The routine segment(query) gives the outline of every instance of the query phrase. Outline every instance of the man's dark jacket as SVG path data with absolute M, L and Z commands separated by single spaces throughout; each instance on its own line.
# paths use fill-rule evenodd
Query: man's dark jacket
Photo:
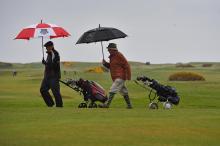
M 48 55 L 46 61 L 43 61 L 44 66 L 45 64 L 45 68 L 44 77 L 47 78 L 55 78 L 59 79 L 61 78 L 60 65 L 60 58 L 59 53 L 55 50 L 53 48 L 52 52 L 54 53 L 48 52 L 47 51 Z

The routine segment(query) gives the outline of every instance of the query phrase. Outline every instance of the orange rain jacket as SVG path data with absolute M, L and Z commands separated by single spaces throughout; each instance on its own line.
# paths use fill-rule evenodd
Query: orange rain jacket
M 130 65 L 129 65 L 127 60 L 126 59 L 121 53 L 117 51 L 113 54 L 109 56 L 110 60 L 110 63 L 107 62 L 103 64 L 106 67 L 110 69 L 111 76 L 113 81 L 118 78 L 125 80 L 131 80 L 131 72 Z

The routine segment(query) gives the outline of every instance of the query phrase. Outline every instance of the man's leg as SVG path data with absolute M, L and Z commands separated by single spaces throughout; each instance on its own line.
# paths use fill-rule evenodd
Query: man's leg
M 128 93 L 128 91 L 125 85 L 121 88 L 120 93 L 124 98 L 125 101 L 127 105 L 128 110 L 129 109 L 133 108 L 132 107 Z
M 59 80 L 57 79 L 50 79 L 50 86 L 53 94 L 55 98 L 56 106 L 57 107 L 63 107 L 63 103 L 62 98 L 60 92 L 60 87 Z
M 130 100 L 129 95 L 125 95 L 123 96 L 127 104 L 127 107 L 128 109 L 132 109 L 132 106 Z
M 109 97 L 108 98 L 107 103 L 105 103 L 101 105 L 98 106 L 101 108 L 109 108 L 110 105 L 114 97 L 115 93 L 109 93 Z
M 100 107 L 105 108 L 109 108 L 110 105 L 113 99 L 115 94 L 122 88 L 123 84 L 123 80 L 121 79 L 116 79 L 113 83 L 110 89 L 109 93 L 109 97 L 106 104 L 100 105 Z
M 48 80 L 44 78 L 42 81 L 40 89 L 40 92 L 45 102 L 48 107 L 52 107 L 54 104 L 54 102 L 51 96 L 48 91 L 49 89 L 49 81 Z

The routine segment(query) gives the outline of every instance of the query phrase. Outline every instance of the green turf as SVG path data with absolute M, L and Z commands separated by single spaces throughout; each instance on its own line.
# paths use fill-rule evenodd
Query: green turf
M 176 68 L 173 64 L 153 65 L 148 66 L 138 63 L 132 63 L 132 79 L 139 75 L 147 75 L 155 79 L 164 84 L 175 86 L 181 98 L 179 106 L 174 106 L 172 110 L 164 110 L 160 104 L 159 110 L 150 110 L 146 108 L 149 102 L 147 98 L 148 91 L 138 86 L 131 80 L 127 83 L 134 109 L 129 110 L 125 108 L 125 103 L 122 97 L 118 94 L 115 98 L 110 109 L 78 109 L 77 106 L 83 99 L 80 95 L 64 85 L 61 85 L 61 91 L 64 99 L 64 108 L 47 108 L 40 96 L 39 88 L 43 74 L 43 69 L 41 65 L 35 63 L 31 64 L 13 64 L 14 67 L 0 68 L 0 146 L 97 146 L 177 146 L 218 146 L 220 142 L 220 64 L 216 63 L 211 67 L 201 67 L 201 63 L 195 63 L 193 68 Z M 84 73 L 84 70 L 90 67 L 99 65 L 96 63 L 91 64 L 85 63 L 75 63 L 72 68 L 66 68 L 62 67 L 62 70 L 67 70 L 69 74 L 61 76 L 64 78 L 80 76 L 87 79 L 96 81 L 102 85 L 107 91 L 111 84 L 109 73 L 98 74 L 92 73 Z M 171 82 L 167 80 L 169 75 L 178 71 L 192 71 L 200 73 L 205 77 L 206 81 L 188 82 Z M 13 77 L 11 72 L 15 67 L 18 72 L 18 76 Z M 73 75 L 75 70 L 78 75 Z

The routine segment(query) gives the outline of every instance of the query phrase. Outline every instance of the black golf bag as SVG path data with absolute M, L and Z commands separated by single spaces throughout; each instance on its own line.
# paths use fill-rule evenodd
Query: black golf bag
M 177 92 L 176 93 L 176 89 L 170 86 L 166 86 L 158 83 L 156 80 L 148 78 L 149 77 L 143 76 L 139 76 L 141 77 L 137 77 L 137 79 L 136 83 L 138 83 L 137 81 L 141 82 L 145 85 L 143 86 L 147 86 L 151 88 L 150 92 L 148 96 L 149 96 L 150 102 L 152 104 L 154 104 L 155 108 L 158 108 L 158 105 L 154 102 L 153 102 L 157 97 L 159 103 L 160 102 L 168 102 L 172 104 L 177 105 L 179 104 L 180 99 Z M 153 90 L 155 94 L 152 97 L 152 94 Z M 149 106 L 151 106 L 150 104 Z
M 64 81 L 61 80 L 59 81 L 69 87 L 78 92 L 84 96 L 84 102 L 80 103 L 78 106 L 78 108 L 97 108 L 97 104 L 94 102 L 98 101 L 102 103 L 104 103 L 108 99 L 104 89 L 97 83 L 93 81 L 85 80 L 81 78 L 79 80 L 67 79 Z

